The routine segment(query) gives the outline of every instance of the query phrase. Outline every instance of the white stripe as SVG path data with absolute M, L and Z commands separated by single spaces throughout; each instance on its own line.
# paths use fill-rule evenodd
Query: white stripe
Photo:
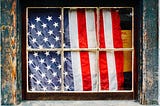
M 116 70 L 115 57 L 114 52 L 107 52 L 107 57 L 108 69 L 109 85 L 109 90 L 116 90 L 118 89 L 117 82 Z M 112 48 L 114 47 L 113 43 L 113 39 L 112 26 L 111 12 L 106 10 L 103 10 L 103 17 L 104 27 L 105 43 L 106 48 Z
M 81 67 L 80 62 L 80 56 L 79 52 L 71 52 L 72 66 L 73 73 L 74 83 L 74 90 L 77 91 L 81 91 L 83 90 L 82 81 Z M 69 11 L 69 31 L 71 46 L 71 48 L 77 48 L 79 47 L 78 38 L 78 32 L 77 17 L 77 13 L 74 9 L 73 11 Z
M 96 48 L 96 36 L 95 23 L 94 10 L 86 10 L 86 22 L 87 34 L 88 44 L 88 48 Z M 90 69 L 91 75 L 92 87 L 92 91 L 97 91 L 97 77 L 96 68 L 97 66 L 96 53 L 90 52 L 89 55 Z

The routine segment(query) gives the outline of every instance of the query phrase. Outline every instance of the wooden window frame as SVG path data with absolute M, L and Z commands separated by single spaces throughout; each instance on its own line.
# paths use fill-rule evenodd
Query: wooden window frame
M 22 98 L 25 100 L 132 100 L 136 98 L 137 92 L 137 87 L 135 86 L 133 87 L 133 91 L 131 93 L 130 91 L 128 92 L 119 91 L 117 92 L 85 92 L 76 92 L 72 93 L 68 92 L 64 92 L 60 93 L 61 92 L 56 92 L 50 93 L 52 92 L 40 93 L 36 92 L 32 93 L 31 92 L 27 92 L 26 85 L 27 84 L 26 77 L 26 53 L 22 52 L 22 71 Z M 22 51 L 26 51 L 26 37 L 23 36 L 26 36 L 26 30 L 25 25 L 26 27 L 26 21 L 25 16 L 27 14 L 22 13 L 22 37 Z M 137 76 L 136 69 L 134 66 L 134 77 L 135 77 L 133 81 L 133 85 L 138 85 L 137 84 Z M 136 65 L 135 63 L 136 61 L 134 61 L 134 65 Z M 134 27 L 133 25 L 132 27 Z M 135 60 L 135 56 L 134 59 Z

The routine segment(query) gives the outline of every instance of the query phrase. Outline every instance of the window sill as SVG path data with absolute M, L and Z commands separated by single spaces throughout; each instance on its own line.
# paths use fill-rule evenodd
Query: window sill
M 72 101 L 24 101 L 20 104 L 18 105 L 21 106 L 76 106 L 74 105 L 78 106 L 82 106 L 86 105 L 87 106 L 92 106 L 90 105 L 95 106 L 117 106 L 118 103 L 118 106 L 142 106 L 137 102 L 136 102 L 133 100 L 111 100 L 103 101 L 105 100 L 91 101 L 76 101 L 70 100 Z

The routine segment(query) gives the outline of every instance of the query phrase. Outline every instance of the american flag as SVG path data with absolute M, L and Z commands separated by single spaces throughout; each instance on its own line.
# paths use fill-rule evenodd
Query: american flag
M 95 48 L 98 50 L 101 48 L 122 48 L 122 43 L 120 29 L 120 22 L 119 15 L 117 11 L 110 11 L 103 8 L 100 12 L 100 19 L 98 20 L 97 16 L 96 9 L 64 9 L 64 16 L 62 19 L 61 9 L 51 8 L 49 9 L 29 9 L 28 16 L 28 50 L 32 48 L 32 51 L 28 51 L 28 83 L 29 91 L 88 91 L 111 90 L 119 90 L 123 88 L 123 52 L 114 52 L 110 53 L 105 51 L 98 51 L 99 55 L 97 59 L 97 52 L 85 51 L 71 51 L 64 51 L 64 66 L 61 65 L 61 56 L 62 56 L 60 51 L 43 51 L 43 49 L 47 49 L 62 48 L 60 47 L 67 48 Z M 64 41 L 63 46 L 61 43 L 61 22 L 64 22 Z M 98 30 L 97 23 L 99 23 L 99 31 Z M 63 74 L 62 71 L 62 66 L 64 69 Z M 42 50 L 37 52 L 36 49 Z M 97 32 L 99 32 L 100 37 L 97 33 Z M 64 78 L 62 79 L 62 73 Z

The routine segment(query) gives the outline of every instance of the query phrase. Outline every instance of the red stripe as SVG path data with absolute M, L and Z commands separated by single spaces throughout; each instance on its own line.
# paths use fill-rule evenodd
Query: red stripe
M 89 56 L 88 52 L 80 52 L 80 58 L 81 64 L 82 74 L 83 90 L 86 91 L 92 90 L 91 78 L 90 67 Z M 88 48 L 87 37 L 86 24 L 85 9 L 78 9 L 77 12 L 78 27 L 78 31 L 79 45 L 80 48 Z
M 100 52 L 99 55 L 99 60 L 100 74 L 100 82 L 101 90 L 108 90 L 109 89 L 109 85 L 108 72 L 107 61 L 106 52 Z M 103 17 L 102 10 L 100 12 L 100 30 L 99 28 L 100 32 L 99 31 L 100 35 L 99 40 L 100 44 L 100 48 L 105 48 L 105 44 L 104 31 Z
M 120 20 L 120 16 L 119 16 L 118 12 L 114 11 L 111 12 L 112 20 L 112 30 L 113 34 L 114 48 L 123 48 L 121 36 Z M 115 52 L 115 58 L 116 68 L 117 76 L 118 86 L 118 90 L 124 89 L 123 88 L 124 81 L 123 70 L 123 58 L 124 60 L 123 56 L 123 52 L 121 51 L 117 52 Z

